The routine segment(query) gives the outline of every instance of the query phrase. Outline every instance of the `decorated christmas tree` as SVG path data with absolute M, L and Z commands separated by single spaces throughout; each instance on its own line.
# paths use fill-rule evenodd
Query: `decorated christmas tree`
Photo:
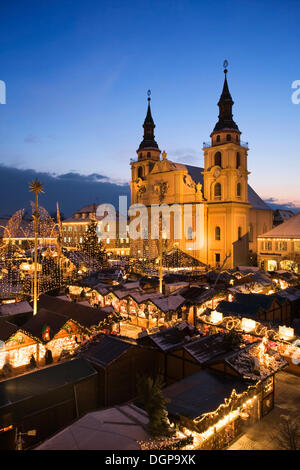
M 94 219 L 92 219 L 87 227 L 87 231 L 86 231 L 81 244 L 80 245 L 80 250 L 91 258 L 97 261 L 103 265 L 106 261 L 106 252 L 103 244 L 101 240 L 98 240 L 97 229 L 97 221 Z

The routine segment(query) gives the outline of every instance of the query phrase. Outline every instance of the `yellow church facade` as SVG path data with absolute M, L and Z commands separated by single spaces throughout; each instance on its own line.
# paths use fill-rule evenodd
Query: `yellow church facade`
M 241 133 L 237 125 L 233 120 L 232 107 L 234 103 L 228 88 L 226 68 L 222 93 L 218 103 L 219 109 L 219 119 L 210 136 L 211 140 L 203 145 L 204 157 L 204 168 L 179 163 L 169 160 L 165 152 L 161 153 L 154 135 L 155 124 L 152 117 L 149 97 L 147 113 L 143 126 L 144 130 L 144 137 L 137 151 L 137 159 L 131 162 L 131 204 L 143 204 L 148 209 L 148 239 L 131 240 L 131 256 L 138 258 L 155 258 L 158 254 L 158 241 L 152 239 L 153 230 L 153 206 L 163 204 L 169 206 L 170 218 L 170 230 L 162 224 L 165 251 L 177 247 L 193 256 L 203 263 L 213 267 L 231 268 L 238 265 L 246 265 L 255 258 L 257 250 L 256 240 L 259 235 L 272 228 L 272 211 L 248 184 L 248 145 L 240 140 Z M 177 216 L 180 207 L 181 219 Z M 176 230 L 176 224 L 182 227 Z

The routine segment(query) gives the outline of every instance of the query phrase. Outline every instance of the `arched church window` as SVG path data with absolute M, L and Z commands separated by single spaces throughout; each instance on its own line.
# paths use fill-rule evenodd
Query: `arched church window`
M 190 240 L 194 239 L 193 238 L 193 229 L 190 225 L 190 227 L 188 227 L 187 235 L 187 239 Z
M 151 152 L 147 152 L 147 158 L 151 158 Z
M 242 236 L 242 228 L 240 225 L 238 228 L 238 240 L 241 240 Z
M 227 134 L 226 136 L 226 140 L 229 141 L 231 141 L 231 134 Z
M 215 160 L 215 164 L 216 166 L 220 166 L 221 168 L 222 164 L 222 161 L 221 152 L 216 152 L 214 160 Z
M 219 226 L 216 226 L 215 231 L 215 240 L 221 240 L 221 230 Z
M 241 197 L 241 183 L 237 183 L 237 197 Z
M 219 199 L 221 198 L 222 190 L 221 185 L 220 183 L 216 183 L 214 187 L 214 196 L 215 198 Z
M 139 167 L 138 168 L 138 177 L 141 178 L 143 177 L 143 167 L 141 166 Z
M 217 135 L 216 140 L 216 142 L 220 142 L 220 135 Z
M 249 228 L 249 242 L 253 242 L 253 225 L 254 224 L 250 223 Z
M 236 168 L 239 168 L 241 165 L 241 157 L 239 152 L 237 152 L 236 157 Z

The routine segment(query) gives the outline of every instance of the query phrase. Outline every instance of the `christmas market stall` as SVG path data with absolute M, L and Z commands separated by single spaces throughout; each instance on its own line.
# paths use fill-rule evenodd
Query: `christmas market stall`
M 195 340 L 201 334 L 192 324 L 182 321 L 174 326 L 166 329 L 149 334 L 145 332 L 141 334 L 137 341 L 138 344 L 144 347 L 149 348 L 153 351 L 153 360 L 157 365 L 157 369 L 160 370 L 164 377 L 164 381 L 167 383 L 172 383 L 182 378 L 184 355 L 184 345 L 191 341 Z
M 152 353 L 149 349 L 138 346 L 135 341 L 121 338 L 111 335 L 103 335 L 101 334 L 86 345 L 79 348 L 76 353 L 91 363 L 98 373 L 99 379 L 99 398 L 101 406 L 109 406 L 125 402 L 136 397 L 136 382 L 137 374 L 146 374 L 152 375 L 156 372 Z
M 243 433 L 246 427 L 265 416 L 274 406 L 275 373 L 287 366 L 286 361 L 277 353 L 269 348 L 268 342 L 264 340 L 223 358 L 219 356 L 219 363 L 223 365 L 223 371 L 211 368 L 200 371 L 165 389 L 163 394 L 171 401 L 167 406 L 169 417 L 178 423 L 183 433 L 194 438 L 191 448 L 202 449 L 224 449 L 237 437 Z M 198 352 L 198 358 L 202 356 Z
M 51 361 L 59 361 L 63 356 L 66 357 L 73 354 L 78 345 L 82 339 L 82 328 L 68 316 L 40 307 L 37 314 L 22 326 L 22 331 L 29 335 L 37 341 L 37 348 L 34 357 L 37 365 L 44 365 Z
M 72 302 L 44 294 L 39 299 L 38 306 L 62 315 L 65 315 L 81 328 L 82 334 L 86 336 L 87 338 L 100 331 L 110 331 L 113 324 L 118 323 L 121 319 L 120 315 L 111 307 L 107 306 L 104 308 L 94 308 L 90 306 L 83 305 L 80 303 Z
M 39 340 L 34 338 L 28 333 L 21 330 L 15 325 L 6 321 L 1 321 L 0 326 L 0 338 L 1 342 L 0 355 L 0 377 L 2 380 L 25 370 L 27 365 L 30 363 L 30 359 L 32 355 L 36 356 L 38 348 Z
M 97 373 L 91 365 L 82 358 L 78 358 L 35 371 L 15 378 L 0 382 L 0 430 L 0 449 L 11 450 L 15 449 L 15 438 L 16 428 L 25 433 L 30 430 L 36 430 L 36 436 L 24 436 L 23 449 L 28 448 L 41 442 L 83 415 L 96 409 L 98 405 L 98 388 Z

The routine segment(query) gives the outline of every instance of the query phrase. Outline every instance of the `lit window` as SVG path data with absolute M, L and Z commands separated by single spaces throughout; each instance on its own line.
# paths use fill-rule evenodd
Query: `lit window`
M 285 241 L 280 241 L 279 244 L 279 250 L 282 251 L 287 251 L 287 242 Z
M 221 238 L 221 230 L 219 226 L 216 226 L 215 231 L 215 240 L 220 240 Z
M 214 196 L 216 199 L 220 199 L 221 197 L 221 192 L 222 190 L 221 185 L 220 183 L 216 183 L 214 187 Z
M 219 167 L 223 166 L 220 164 L 222 163 L 221 161 L 222 157 L 221 156 L 221 152 L 217 152 L 215 155 L 215 165 L 217 166 L 221 166 Z
M 110 239 L 108 237 L 106 240 L 107 245 L 108 244 L 110 243 Z
M 187 239 L 189 240 L 193 240 L 193 229 L 192 227 L 188 227 L 187 235 Z

